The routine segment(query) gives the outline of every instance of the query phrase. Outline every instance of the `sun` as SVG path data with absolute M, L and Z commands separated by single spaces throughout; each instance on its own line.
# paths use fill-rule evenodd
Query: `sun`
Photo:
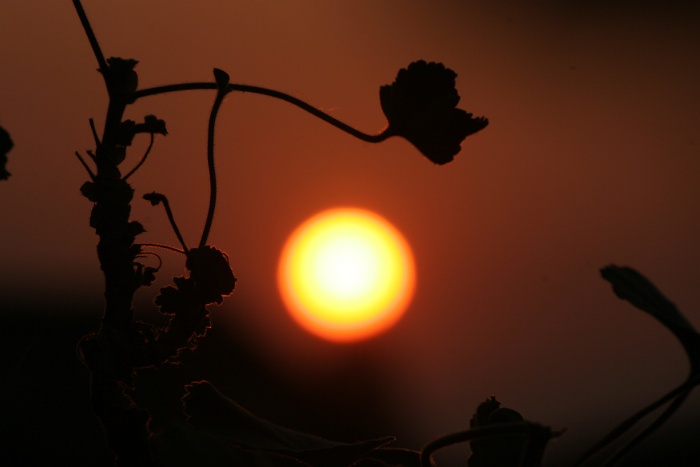
M 352 342 L 373 337 L 392 327 L 403 314 L 412 297 L 415 283 L 415 269 L 413 257 L 408 243 L 398 230 L 382 217 L 370 211 L 356 208 L 336 208 L 321 212 L 307 220 L 290 235 L 281 254 L 278 270 L 278 286 L 284 303 L 293 318 L 305 329 L 315 335 L 334 342 Z

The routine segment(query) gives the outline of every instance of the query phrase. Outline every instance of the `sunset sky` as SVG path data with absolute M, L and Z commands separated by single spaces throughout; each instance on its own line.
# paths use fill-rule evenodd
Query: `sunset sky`
M 220 197 L 209 242 L 226 251 L 238 280 L 234 294 L 212 313 L 217 336 L 243 347 L 277 380 L 294 388 L 282 420 L 303 425 L 305 408 L 292 396 L 335 375 L 362 394 L 373 391 L 376 406 L 359 407 L 341 399 L 354 391 L 318 394 L 328 404 L 351 404 L 353 412 L 382 413 L 381 435 L 397 435 L 401 445 L 417 449 L 438 435 L 466 428 L 476 405 L 491 394 L 527 418 L 568 432 L 551 447 L 552 459 L 563 459 L 686 378 L 688 366 L 681 345 L 651 317 L 616 298 L 598 270 L 609 263 L 634 267 L 654 282 L 697 328 L 700 322 L 700 8 L 696 2 L 586 2 L 306 0 L 226 1 L 83 1 L 105 55 L 138 59 L 139 87 L 194 81 L 213 81 L 213 67 L 227 71 L 233 83 L 256 85 L 289 93 L 366 132 L 379 133 L 387 124 L 379 103 L 379 86 L 392 83 L 399 69 L 418 59 L 441 62 L 456 72 L 461 108 L 491 121 L 485 130 L 467 138 L 454 162 L 436 167 L 405 140 L 394 138 L 379 144 L 364 143 L 284 102 L 259 95 L 231 93 L 224 102 L 217 125 L 216 150 Z M 88 178 L 73 152 L 93 148 L 89 118 L 101 128 L 108 98 L 97 65 L 70 1 L 12 1 L 0 5 L 0 122 L 15 142 L 7 167 L 13 176 L 0 184 L 0 314 L 22 302 L 23 308 L 70 314 L 102 307 L 102 278 L 95 252 L 97 238 L 88 223 L 91 205 L 78 190 Z M 309 216 L 340 205 L 370 209 L 392 222 L 411 244 L 417 268 L 415 296 L 403 319 L 390 332 L 363 343 L 340 345 L 322 341 L 300 329 L 286 313 L 275 282 L 277 262 L 287 236 Z M 135 191 L 132 218 L 145 224 L 142 242 L 178 243 L 162 210 L 139 198 L 153 190 L 167 195 L 185 238 L 196 244 L 204 222 L 208 198 L 205 132 L 214 92 L 194 91 L 142 99 L 126 112 L 135 121 L 150 113 L 166 120 L 169 136 L 158 136 L 147 163 L 130 179 Z M 185 270 L 181 256 L 162 252 L 163 265 L 155 285 L 138 291 L 138 316 L 152 313 L 156 291 Z M 235 381 L 245 378 L 234 354 L 217 355 L 208 378 L 235 399 Z M 671 435 L 700 414 L 700 392 L 661 431 Z M 124 167 L 133 167 L 149 140 L 139 137 Z M 284 389 L 262 386 L 261 395 L 284 401 Z M 249 400 L 250 410 L 265 413 L 264 402 Z

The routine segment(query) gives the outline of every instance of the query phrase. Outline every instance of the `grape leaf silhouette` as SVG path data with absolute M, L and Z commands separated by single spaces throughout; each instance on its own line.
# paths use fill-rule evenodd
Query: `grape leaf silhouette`
M 488 125 L 488 120 L 482 116 L 474 118 L 472 114 L 456 107 L 460 99 L 455 86 L 456 73 L 439 63 L 420 60 L 399 71 L 393 84 L 380 87 L 380 95 L 381 107 L 390 124 L 384 134 L 401 136 L 408 140 L 422 153 L 433 162 L 440 165 L 450 162 L 460 150 L 460 144 L 466 137 L 483 129 Z

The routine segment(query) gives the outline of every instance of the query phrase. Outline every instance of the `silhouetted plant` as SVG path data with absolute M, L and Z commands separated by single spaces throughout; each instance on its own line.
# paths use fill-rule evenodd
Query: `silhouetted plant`
M 627 419 L 586 452 L 576 464 L 580 465 L 608 446 L 653 412 L 669 402 L 668 407 L 651 423 L 608 460 L 605 466 L 611 466 L 617 463 L 636 446 L 660 427 L 678 410 L 694 388 L 700 384 L 700 335 L 672 302 L 663 295 L 652 282 L 632 268 L 610 265 L 600 270 L 602 277 L 612 284 L 614 293 L 621 299 L 650 314 L 674 334 L 684 348 L 690 363 L 689 375 L 681 384 Z
M 674 305 L 648 279 L 632 268 L 610 265 L 601 269 L 601 276 L 611 283 L 616 295 L 655 317 L 677 337 L 687 353 L 690 364 L 690 374 L 681 384 L 624 421 L 583 454 L 574 466 L 577 467 L 593 459 L 647 416 L 668 403 L 668 407 L 639 433 L 600 464 L 609 467 L 616 465 L 635 447 L 665 423 L 680 407 L 693 389 L 700 384 L 700 335 Z M 505 467 L 512 466 L 535 467 L 540 466 L 546 445 L 550 439 L 561 434 L 540 425 L 525 421 L 519 413 L 511 409 L 500 408 L 500 404 L 494 396 L 479 405 L 470 424 L 472 429 L 439 438 L 427 445 L 422 452 L 423 467 L 429 467 L 432 454 L 439 449 L 469 440 L 473 453 L 468 462 L 469 467 Z
M 471 449 L 471 454 L 467 463 L 469 467 L 540 467 L 548 441 L 562 432 L 553 432 L 550 428 L 525 420 L 516 410 L 500 407 L 500 403 L 493 395 L 478 406 L 470 422 L 470 429 L 439 438 L 425 446 L 421 453 L 422 467 L 430 467 L 433 463 L 431 457 L 434 452 L 445 447 L 468 441 Z
M 375 135 L 366 134 L 287 94 L 263 88 L 230 83 L 229 76 L 222 70 L 214 69 L 214 81 L 176 84 L 138 90 L 137 60 L 114 57 L 105 58 L 79 0 L 73 0 L 74 4 L 97 61 L 108 92 L 109 102 L 101 137 L 90 119 L 96 149 L 87 152 L 89 160 L 75 153 L 91 179 L 81 187 L 82 194 L 94 204 L 89 221 L 99 237 L 97 253 L 105 279 L 105 311 L 100 329 L 79 341 L 79 355 L 90 371 L 92 407 L 105 429 L 107 438 L 119 465 L 149 465 L 153 463 L 148 411 L 136 406 L 126 390 L 134 386 L 135 370 L 176 361 L 183 349 L 196 347 L 196 339 L 204 335 L 209 325 L 208 304 L 219 304 L 233 291 L 236 281 L 225 254 L 207 243 L 215 212 L 217 187 L 214 159 L 214 130 L 219 109 L 225 96 L 231 92 L 251 92 L 285 100 L 364 141 L 380 142 L 392 136 L 403 136 L 434 162 L 443 164 L 452 159 L 466 136 L 486 127 L 487 119 L 474 119 L 465 111 L 456 108 L 459 98 L 454 87 L 455 73 L 440 64 L 419 61 L 400 71 L 395 83 L 380 89 L 381 104 L 389 120 L 387 130 Z M 154 205 L 162 205 L 182 248 L 136 242 L 136 237 L 146 231 L 140 222 L 129 220 L 134 190 L 127 181 L 145 162 L 153 146 L 155 134 L 168 135 L 165 122 L 150 114 L 139 123 L 124 118 L 126 107 L 147 96 L 194 89 L 216 90 L 208 125 L 207 149 L 210 189 L 209 205 L 200 241 L 194 249 L 188 247 L 178 228 L 166 196 L 155 192 L 143 196 Z M 143 265 L 144 248 L 166 248 L 184 254 L 189 275 L 174 278 L 174 286 L 163 287 L 155 300 L 161 312 L 171 318 L 164 328 L 134 320 L 133 297 L 138 288 L 152 284 L 159 268 Z M 296 436 L 288 453 L 280 453 L 278 448 L 261 450 L 257 444 L 269 445 L 283 430 L 274 427 L 262 434 L 273 438 L 254 439 L 253 445 L 238 439 L 227 439 L 238 457 L 242 447 L 263 454 L 275 451 L 273 464 L 282 459 L 282 464 L 329 465 L 317 452 L 329 449 L 339 465 L 346 465 L 367 454 L 389 441 L 363 443 L 349 450 L 354 456 L 337 457 L 346 447 L 307 435 Z M 149 135 L 149 146 L 134 167 L 123 175 L 121 169 L 134 138 L 141 134 Z M 383 462 L 394 457 L 397 463 L 405 461 L 405 452 L 382 450 Z M 198 392 L 210 386 L 199 382 Z M 311 445 L 294 447 L 300 440 Z M 227 461 L 237 462 L 243 459 L 235 456 Z M 416 464 L 418 457 L 415 452 L 411 458 Z
M 225 253 L 207 243 L 216 208 L 217 184 L 214 160 L 214 131 L 221 102 L 229 92 L 250 92 L 285 100 L 361 140 L 378 143 L 392 136 L 404 137 L 436 165 L 452 161 L 464 139 L 488 126 L 488 120 L 457 108 L 459 96 L 455 87 L 456 74 L 443 65 L 420 60 L 399 71 L 394 83 L 379 87 L 380 103 L 389 125 L 379 134 L 366 134 L 296 98 L 274 90 L 232 83 L 225 71 L 213 69 L 214 81 L 185 83 L 138 89 L 137 60 L 112 57 L 105 59 L 79 0 L 73 0 L 106 86 L 110 102 L 101 136 L 90 119 L 95 145 L 94 151 L 87 151 L 88 159 L 75 152 L 90 178 L 80 190 L 93 205 L 89 221 L 99 237 L 97 253 L 105 279 L 105 309 L 100 329 L 79 341 L 79 353 L 91 376 L 90 398 L 94 412 L 101 421 L 118 465 L 205 465 L 405 467 L 431 466 L 433 453 L 446 446 L 469 441 L 472 452 L 468 467 L 540 467 L 548 441 L 561 433 L 524 419 L 517 411 L 501 407 L 493 396 L 478 406 L 467 430 L 438 438 L 419 452 L 386 447 L 393 437 L 352 443 L 340 443 L 282 428 L 248 412 L 204 380 L 187 386 L 183 406 L 188 423 L 151 433 L 149 426 L 150 412 L 137 406 L 129 396 L 137 369 L 176 362 L 184 349 L 193 349 L 210 325 L 207 305 L 220 304 L 234 289 L 236 280 Z M 153 192 L 142 196 L 154 206 L 162 206 L 181 247 L 136 242 L 136 237 L 146 230 L 138 221 L 129 220 L 134 191 L 127 180 L 147 161 L 157 135 L 167 136 L 165 121 L 147 114 L 140 123 L 123 118 L 129 105 L 148 96 L 197 89 L 216 91 L 207 129 L 207 154 L 210 194 L 206 218 L 198 244 L 189 248 L 178 227 L 166 195 Z M 602 269 L 603 277 L 612 283 L 615 294 L 659 319 L 682 342 L 691 362 L 690 375 L 681 385 L 632 416 L 582 456 L 580 464 L 600 452 L 648 414 L 670 401 L 669 407 L 642 432 L 608 461 L 610 466 L 661 425 L 678 409 L 693 388 L 700 383 L 700 336 L 673 305 L 648 280 L 630 268 L 611 266 Z M 151 285 L 159 268 L 145 265 L 141 260 L 149 248 L 164 248 L 183 254 L 188 275 L 173 278 L 174 285 L 163 287 L 154 302 L 170 321 L 165 328 L 134 320 L 133 297 L 138 288 Z M 121 167 L 136 136 L 147 135 L 151 141 L 143 155 L 123 176 Z M 0 178 L 8 177 L 4 165 L 12 143 L 6 132 L 0 128 Z

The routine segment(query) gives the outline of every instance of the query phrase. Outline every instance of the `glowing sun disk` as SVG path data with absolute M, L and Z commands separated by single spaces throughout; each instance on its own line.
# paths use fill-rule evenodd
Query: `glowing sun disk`
M 351 208 L 339 208 L 322 212 L 306 221 L 291 234 L 283 250 L 278 268 L 278 285 L 284 302 L 293 318 L 304 328 L 316 335 L 332 341 L 345 342 L 363 339 L 379 334 L 394 325 L 402 315 L 412 296 L 415 279 L 415 269 L 411 251 L 405 239 L 388 221 L 369 211 Z

